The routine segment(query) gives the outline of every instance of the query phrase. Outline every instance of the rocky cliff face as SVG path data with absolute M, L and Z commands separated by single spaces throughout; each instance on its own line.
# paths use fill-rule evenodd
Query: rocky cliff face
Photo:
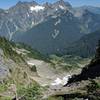
M 73 75 L 71 79 L 69 80 L 69 84 L 71 82 L 75 82 L 84 80 L 93 79 L 97 77 L 100 77 L 100 41 L 99 43 L 95 57 L 93 58 L 89 65 L 85 66 L 82 70 L 82 72 L 78 75 Z

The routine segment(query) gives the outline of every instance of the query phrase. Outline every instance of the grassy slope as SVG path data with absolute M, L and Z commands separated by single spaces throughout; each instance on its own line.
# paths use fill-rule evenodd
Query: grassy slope
M 20 90 L 20 93 L 24 91 L 28 92 L 27 93 L 32 90 L 31 89 L 32 87 L 33 89 L 36 88 L 37 90 L 38 84 L 32 79 L 30 79 L 30 76 L 35 74 L 34 73 L 34 72 L 30 70 L 29 66 L 26 63 L 21 54 L 19 54 L 15 51 L 12 49 L 15 48 L 15 44 L 14 44 L 10 42 L 4 38 L 1 38 L 0 36 L 0 49 L 4 50 L 3 51 L 3 58 L 2 56 L 4 63 L 4 64 L 8 65 L 6 66 L 9 70 L 8 77 L 7 75 L 6 79 L 3 80 L 3 84 L 0 84 L 0 94 L 5 94 L 6 92 L 6 94 L 3 98 L 1 95 L 0 100 L 11 100 L 10 97 L 12 95 L 8 94 L 8 89 L 12 83 L 13 84 L 16 86 L 18 93 L 18 95 Z M 33 92 L 34 92 L 34 96 L 36 95 L 34 91 L 35 91 L 36 90 L 32 91 Z M 30 86 L 30 91 L 29 89 L 28 91 L 29 87 Z M 32 96 L 31 98 L 33 98 Z
M 83 58 L 78 56 L 74 56 L 68 55 L 63 56 L 59 57 L 61 56 L 51 55 L 50 58 L 50 62 L 54 65 L 55 69 L 58 69 L 64 71 L 68 71 L 68 72 L 72 70 L 79 69 L 80 69 L 85 65 L 86 65 L 90 62 L 90 58 Z

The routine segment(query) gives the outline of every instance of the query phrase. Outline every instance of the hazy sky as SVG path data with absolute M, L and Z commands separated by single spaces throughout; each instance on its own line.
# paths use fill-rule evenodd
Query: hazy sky
M 100 8 L 100 0 L 64 0 L 69 2 L 74 6 L 79 6 L 86 5 L 99 6 Z M 32 0 L 0 0 L 0 8 L 2 8 L 6 9 L 14 5 L 19 1 L 34 1 Z M 55 2 L 59 0 L 33 0 L 36 1 L 39 3 L 50 2 Z

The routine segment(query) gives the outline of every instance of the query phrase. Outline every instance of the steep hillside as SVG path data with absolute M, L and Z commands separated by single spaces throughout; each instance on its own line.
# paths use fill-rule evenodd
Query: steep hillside
M 94 32 L 99 29 L 100 22 L 99 24 L 100 20 L 100 14 L 95 14 L 86 9 L 87 10 L 83 10 L 82 14 L 79 18 L 82 23 L 83 26 L 85 26 L 80 28 L 84 29 L 82 31 L 86 33 L 89 33 Z
M 19 42 L 23 42 L 29 45 L 38 50 L 42 53 L 47 54 L 59 53 L 59 52 L 61 53 L 67 44 L 71 43 L 71 42 L 76 40 L 80 38 L 80 37 L 84 34 L 79 31 L 81 31 L 80 24 L 80 23 L 76 17 L 74 17 L 74 15 L 68 11 L 65 11 L 61 10 L 61 13 L 56 13 L 55 16 L 52 16 L 48 17 L 48 20 L 36 26 L 24 33 L 19 33 L 15 34 L 15 36 L 13 37 L 15 41 Z
M 93 55 L 95 52 L 98 41 L 100 38 L 100 30 L 97 31 L 93 33 L 91 33 L 82 37 L 82 38 L 75 42 L 71 44 L 70 45 L 70 46 L 65 49 L 65 52 L 68 54 L 76 55 L 84 57 L 94 56 Z
M 48 58 L 42 55 L 38 52 L 32 49 L 30 48 L 32 47 L 27 46 L 24 44 L 16 44 L 5 39 L 0 37 L 0 99 L 3 100 L 10 98 L 14 98 L 16 95 L 17 94 L 19 99 L 20 98 L 22 99 L 20 100 L 25 100 L 21 98 L 31 98 L 32 98 L 36 96 L 38 99 L 36 100 L 41 100 L 40 98 L 44 96 L 44 94 L 40 94 L 45 92 L 44 88 L 50 88 L 48 87 L 57 77 L 62 78 L 67 74 L 70 73 L 76 73 L 80 72 L 81 68 L 90 61 L 88 60 L 90 59 L 84 59 L 80 57 L 67 56 L 59 57 L 55 55 L 52 55 Z M 33 96 L 29 94 L 31 93 L 30 92 L 35 94 Z M 42 85 L 43 87 L 43 88 L 41 87 Z M 40 93 L 39 94 L 39 95 L 36 94 Z M 44 90 L 41 90 L 42 89 Z M 28 94 L 30 95 L 27 95 Z M 23 96 L 24 94 L 24 97 Z
M 100 77 L 100 40 L 99 43 L 96 53 L 95 57 L 94 57 L 90 63 L 90 64 L 83 68 L 82 72 L 78 75 L 72 77 L 69 81 L 69 84 L 72 80 L 74 82 L 83 80 L 87 80 L 90 79 L 88 78 L 93 79 L 97 77 Z
M 5 100 L 9 98 L 9 100 L 13 100 L 10 98 L 14 98 L 17 95 L 19 95 L 18 91 L 19 92 L 20 90 L 20 94 L 23 90 L 21 90 L 19 89 L 26 88 L 26 90 L 29 86 L 33 85 L 35 88 L 35 86 L 38 87 L 37 85 L 38 85 L 36 81 L 30 77 L 33 76 L 37 76 L 37 72 L 33 70 L 31 70 L 30 66 L 27 64 L 25 60 L 22 56 L 22 55 L 17 53 L 14 49 L 15 49 L 15 45 L 4 38 L 1 38 L 0 36 L 0 100 Z
M 22 55 L 24 57 L 22 58 L 28 59 L 26 58 L 31 58 L 39 60 L 43 60 L 47 62 L 49 62 L 49 60 L 48 56 L 42 55 L 41 53 L 34 49 L 33 50 L 31 46 L 30 48 L 30 46 L 23 43 L 16 43 L 18 44 L 13 43 L 15 47 L 15 49 L 14 49 L 17 53 Z

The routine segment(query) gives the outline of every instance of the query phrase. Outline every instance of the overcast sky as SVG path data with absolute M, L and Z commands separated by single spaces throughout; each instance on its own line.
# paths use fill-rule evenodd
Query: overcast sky
M 78 6 L 89 5 L 96 6 L 100 7 L 100 0 L 64 0 L 69 2 L 73 5 L 71 6 L 76 6 L 74 7 Z M 6 9 L 16 4 L 19 0 L 5 0 L 0 0 L 0 8 Z M 39 3 L 50 2 L 55 2 L 59 0 L 33 0 Z M 21 1 L 34 1 L 32 0 L 20 0 Z

